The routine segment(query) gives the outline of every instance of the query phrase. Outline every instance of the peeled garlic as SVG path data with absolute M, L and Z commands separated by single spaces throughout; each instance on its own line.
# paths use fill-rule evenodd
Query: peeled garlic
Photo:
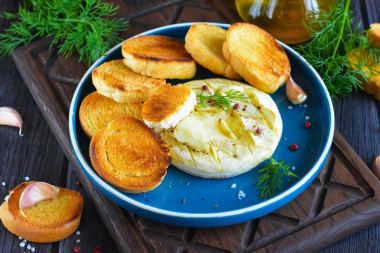
M 378 155 L 375 159 L 372 165 L 372 170 L 373 172 L 376 176 L 377 177 L 380 179 L 380 155 Z
M 302 88 L 297 85 L 292 78 L 293 77 L 290 77 L 286 85 L 286 95 L 290 101 L 294 104 L 299 104 L 303 103 L 307 99 L 307 95 L 302 89 Z
M 21 130 L 19 130 L 19 135 L 22 136 L 23 136 L 22 131 L 22 119 L 19 113 L 14 109 L 10 107 L 0 107 L 0 125 L 7 125 L 17 127 Z
M 44 200 L 49 200 L 56 199 L 57 195 L 59 191 L 59 188 L 57 187 L 44 182 L 35 182 L 30 184 L 25 188 L 20 197 L 19 204 L 20 210 L 26 209 L 31 207 Z

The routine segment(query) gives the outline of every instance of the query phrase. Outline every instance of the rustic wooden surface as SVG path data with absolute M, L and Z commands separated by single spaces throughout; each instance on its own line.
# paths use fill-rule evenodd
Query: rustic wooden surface
M 24 137 L 19 137 L 17 129 L 4 126 L 0 127 L 0 182 L 5 182 L 0 187 L 0 197 L 4 196 L 15 186 L 24 181 L 27 176 L 32 180 L 41 180 L 80 191 L 85 197 L 85 207 L 79 230 L 81 235 L 73 235 L 59 243 L 45 244 L 30 243 L 36 252 L 72 252 L 74 246 L 80 246 L 83 252 L 93 252 L 94 247 L 98 246 L 105 252 L 116 252 L 116 246 L 103 223 L 96 210 L 100 206 L 91 199 L 84 189 L 76 185 L 78 177 L 83 181 L 87 192 L 92 196 L 98 194 L 96 191 L 90 192 L 82 175 L 75 174 L 60 146 L 63 141 L 56 142 L 57 129 L 53 129 L 50 121 L 50 127 L 45 119 L 57 115 L 49 115 L 49 108 L 38 108 L 36 102 L 40 97 L 31 94 L 26 87 L 24 80 L 29 81 L 34 76 L 21 76 L 11 58 L 7 57 L 0 60 L 2 83 L 0 87 L 0 106 L 10 106 L 16 108 L 24 118 Z M 344 164 L 326 174 L 322 174 L 304 194 L 313 194 L 317 196 L 326 196 L 326 191 L 338 191 L 344 189 L 344 194 L 336 194 L 337 199 L 325 199 L 322 206 L 315 206 L 318 215 L 324 215 L 323 210 L 333 210 L 338 216 L 331 220 L 321 220 L 320 222 L 340 222 L 338 226 L 323 226 L 324 231 L 311 231 L 319 225 L 298 233 L 294 233 L 294 240 L 300 240 L 306 251 L 320 248 L 316 244 L 320 238 L 308 237 L 306 233 L 324 235 L 332 240 L 323 241 L 323 246 L 333 243 L 334 234 L 348 226 L 362 229 L 372 224 L 370 219 L 376 216 L 375 209 L 368 209 L 368 213 L 359 208 L 355 210 L 361 215 L 345 220 L 345 210 L 335 210 L 337 201 L 349 199 L 352 203 L 344 202 L 350 204 L 369 201 L 374 194 L 372 190 L 377 180 L 356 175 L 355 178 L 362 178 L 359 183 L 351 178 L 351 184 L 345 181 L 351 188 L 338 188 L 343 184 L 338 180 L 350 178 L 343 169 L 348 166 Z M 216 234 L 210 229 L 188 229 L 172 226 L 165 226 L 166 240 L 162 242 L 163 225 L 142 219 L 137 219 L 138 228 L 145 233 L 158 251 L 165 249 L 171 252 L 179 250 L 176 246 L 178 241 L 182 242 L 184 252 L 190 242 L 200 249 L 214 251 L 223 246 L 228 251 L 244 246 L 253 249 L 252 238 L 244 238 L 240 245 L 235 245 L 237 240 L 222 238 L 223 234 L 244 234 L 253 236 L 256 231 L 255 242 L 265 243 L 260 232 L 260 226 L 266 230 L 289 230 L 290 225 L 294 225 L 295 219 L 282 219 L 280 211 L 262 220 L 260 225 L 253 222 L 245 226 L 237 225 L 226 228 L 222 233 L 220 229 Z M 380 133 L 379 129 L 380 103 L 365 93 L 360 92 L 334 102 L 336 117 L 336 127 L 364 162 L 368 166 L 380 152 L 379 139 Z M 144 8 L 136 6 L 125 0 L 123 4 L 129 7 L 119 15 L 128 16 L 132 20 L 130 28 L 122 35 L 126 38 L 134 34 L 169 23 L 196 21 L 221 21 L 225 20 L 210 8 L 207 1 L 145 1 Z M 349 237 L 322 250 L 321 252 L 379 252 L 380 224 L 375 224 L 351 236 L 351 232 L 346 232 Z M 67 96 L 74 90 L 75 80 L 61 80 L 59 75 L 54 75 L 61 65 L 67 64 L 76 67 L 67 69 L 66 77 L 85 71 L 85 67 L 80 67 L 71 59 L 66 60 L 59 57 L 52 67 L 49 78 L 59 87 L 56 96 L 62 100 L 62 108 L 67 108 L 70 101 Z M 352 0 L 352 8 L 365 29 L 371 23 L 380 22 L 380 3 L 376 0 L 359 1 Z M 25 247 L 21 248 L 19 239 L 7 232 L 4 227 L 0 225 L 0 252 L 31 252 Z M 167 7 L 159 10 L 150 18 L 136 15 L 141 10 L 156 6 L 155 2 L 166 2 Z M 16 12 L 19 1 L 8 1 L 0 0 L 0 11 Z M 280 249 L 291 252 L 297 249 L 285 242 L 270 245 L 265 249 L 273 251 Z M 38 58 L 42 62 L 52 58 L 49 53 L 44 53 L 45 42 L 41 40 Z M 121 210 L 125 215 L 121 222 L 128 222 L 136 218 Z M 10 21 L 0 20 L 1 33 Z M 136 228 L 121 226 L 126 234 Z M 134 240 L 138 242 L 141 238 L 127 237 L 126 242 Z M 337 148 L 336 152 L 338 159 L 341 152 Z M 175 5 L 180 2 L 186 2 L 186 5 Z M 200 247 L 208 243 L 209 248 Z M 356 163 L 358 168 L 366 167 Z M 341 138 L 339 143 L 345 143 Z M 321 188 L 319 195 L 315 194 Z M 107 224 L 108 229 L 113 225 Z M 225 241 L 218 243 L 221 238 Z M 308 223 L 306 217 L 303 222 Z M 178 234 L 183 236 L 178 239 Z M 373 208 L 373 203 L 369 207 Z

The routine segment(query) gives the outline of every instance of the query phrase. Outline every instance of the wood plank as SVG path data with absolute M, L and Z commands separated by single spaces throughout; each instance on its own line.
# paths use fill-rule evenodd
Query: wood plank
M 380 134 L 378 130 L 380 114 L 380 105 L 373 97 L 359 90 L 358 92 L 344 98 L 339 99 L 334 102 L 334 106 L 336 119 L 336 127 L 367 165 L 371 165 L 374 157 L 380 153 L 380 148 L 379 144 Z M 380 246 L 374 247 L 371 243 L 378 241 L 380 232 L 380 225 L 377 224 L 365 229 L 354 235 L 347 238 L 339 243 L 326 248 L 323 252 L 332 252 L 336 251 L 345 252 L 359 252 L 365 249 L 374 249 Z M 380 2 L 376 0 L 369 0 L 361 1 L 357 0 L 351 2 L 351 8 L 359 21 L 363 24 L 363 28 L 367 29 L 370 23 L 380 22 Z
M 1 173 L 0 182 L 6 184 L 1 186 L 0 194 L 1 202 L 8 193 L 8 191 L 25 181 L 25 177 L 30 177 L 31 180 L 43 180 L 53 184 L 60 185 L 59 173 L 62 169 L 61 167 L 64 156 L 51 131 L 29 92 L 24 85 L 16 67 L 9 57 L 0 60 L 0 75 L 2 79 L 7 85 L 0 85 L 0 106 L 8 106 L 13 107 L 18 110 L 24 121 L 24 137 L 19 137 L 17 128 L 6 126 L 0 126 L 0 139 L 2 145 L 0 149 L 0 171 Z M 5 252 L 21 251 L 20 241 L 17 236 L 10 234 L 4 226 L 0 226 L 0 248 Z M 32 245 L 41 252 L 49 252 L 51 248 L 51 244 L 37 244 L 33 243 Z M 40 149 L 41 153 L 33 152 Z M 50 168 L 56 168 L 55 172 Z
M 75 170 L 69 165 L 67 176 L 67 187 L 71 189 L 75 190 L 79 192 L 83 195 L 84 199 L 84 207 L 80 224 L 78 230 L 80 234 L 74 234 L 66 239 L 59 242 L 59 246 L 60 252 L 72 252 L 74 247 L 78 246 L 81 248 L 81 252 L 93 252 L 95 247 L 99 247 L 104 252 L 115 252 L 115 246 L 113 243 L 109 243 L 113 240 L 107 232 L 107 229 L 96 211 L 96 207 L 95 205 L 82 186 L 78 186 L 76 182 L 77 182 L 78 178 L 76 175 Z

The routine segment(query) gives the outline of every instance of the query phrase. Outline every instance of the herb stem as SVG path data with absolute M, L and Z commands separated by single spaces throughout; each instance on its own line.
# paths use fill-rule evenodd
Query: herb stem
M 71 56 L 75 50 L 79 55 L 79 61 L 84 60 L 90 64 L 103 55 L 113 46 L 123 40 L 117 35 L 127 28 L 128 22 L 124 19 L 115 17 L 118 6 L 112 4 L 102 0 L 52 0 L 48 1 L 40 0 L 26 1 L 31 3 L 19 7 L 18 14 L 0 13 L 0 17 L 11 18 L 17 18 L 4 33 L 0 33 L 0 55 L 11 54 L 17 47 L 26 45 L 38 38 L 53 37 L 50 48 L 57 45 L 59 49 L 58 53 L 62 53 L 67 57 Z
M 63 19 L 59 18 L 56 20 L 60 22 L 73 23 L 83 23 L 88 25 L 93 29 L 91 30 L 96 31 L 96 29 L 92 23 L 92 22 L 89 21 L 83 18 L 79 19 L 69 19 L 65 18 Z
M 372 46 L 365 31 L 361 29 L 360 23 L 354 26 L 351 24 L 354 20 L 350 6 L 351 0 L 339 0 L 336 5 L 328 11 L 320 11 L 317 18 L 313 19 L 308 19 L 304 24 L 313 39 L 306 43 L 299 44 L 294 47 L 319 73 L 324 81 L 332 99 L 334 99 L 338 96 L 344 96 L 350 94 L 353 90 L 362 89 L 361 83 L 368 81 L 370 75 L 379 75 L 380 71 L 377 71 L 378 61 L 380 53 L 380 47 Z
M 344 29 L 346 26 L 346 22 L 350 22 L 349 18 L 348 17 L 349 3 L 350 5 L 351 0 L 346 0 L 343 14 L 343 18 L 342 25 L 341 25 L 338 37 L 338 40 L 335 46 L 333 53 L 331 57 L 331 59 L 334 59 L 340 45 L 342 41 L 343 37 Z M 328 65 L 326 72 L 329 72 L 330 68 L 333 65 Z

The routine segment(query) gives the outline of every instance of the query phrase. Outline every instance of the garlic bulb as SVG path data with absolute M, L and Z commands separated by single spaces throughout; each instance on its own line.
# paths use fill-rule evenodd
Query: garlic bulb
M 56 197 L 59 191 L 59 188 L 57 187 L 44 182 L 35 182 L 30 184 L 25 188 L 20 197 L 19 204 L 20 210 L 26 209 L 31 207 L 44 200 L 49 200 L 56 199 Z
M 307 99 L 307 95 L 302 89 L 302 88 L 297 85 L 292 78 L 293 77 L 290 77 L 286 84 L 286 95 L 290 101 L 294 104 L 299 104 L 303 103 Z
M 0 125 L 7 125 L 17 127 L 21 130 L 19 130 L 19 135 L 22 136 L 23 136 L 22 131 L 22 123 L 23 125 L 22 119 L 19 113 L 14 109 L 10 107 L 0 107 Z

